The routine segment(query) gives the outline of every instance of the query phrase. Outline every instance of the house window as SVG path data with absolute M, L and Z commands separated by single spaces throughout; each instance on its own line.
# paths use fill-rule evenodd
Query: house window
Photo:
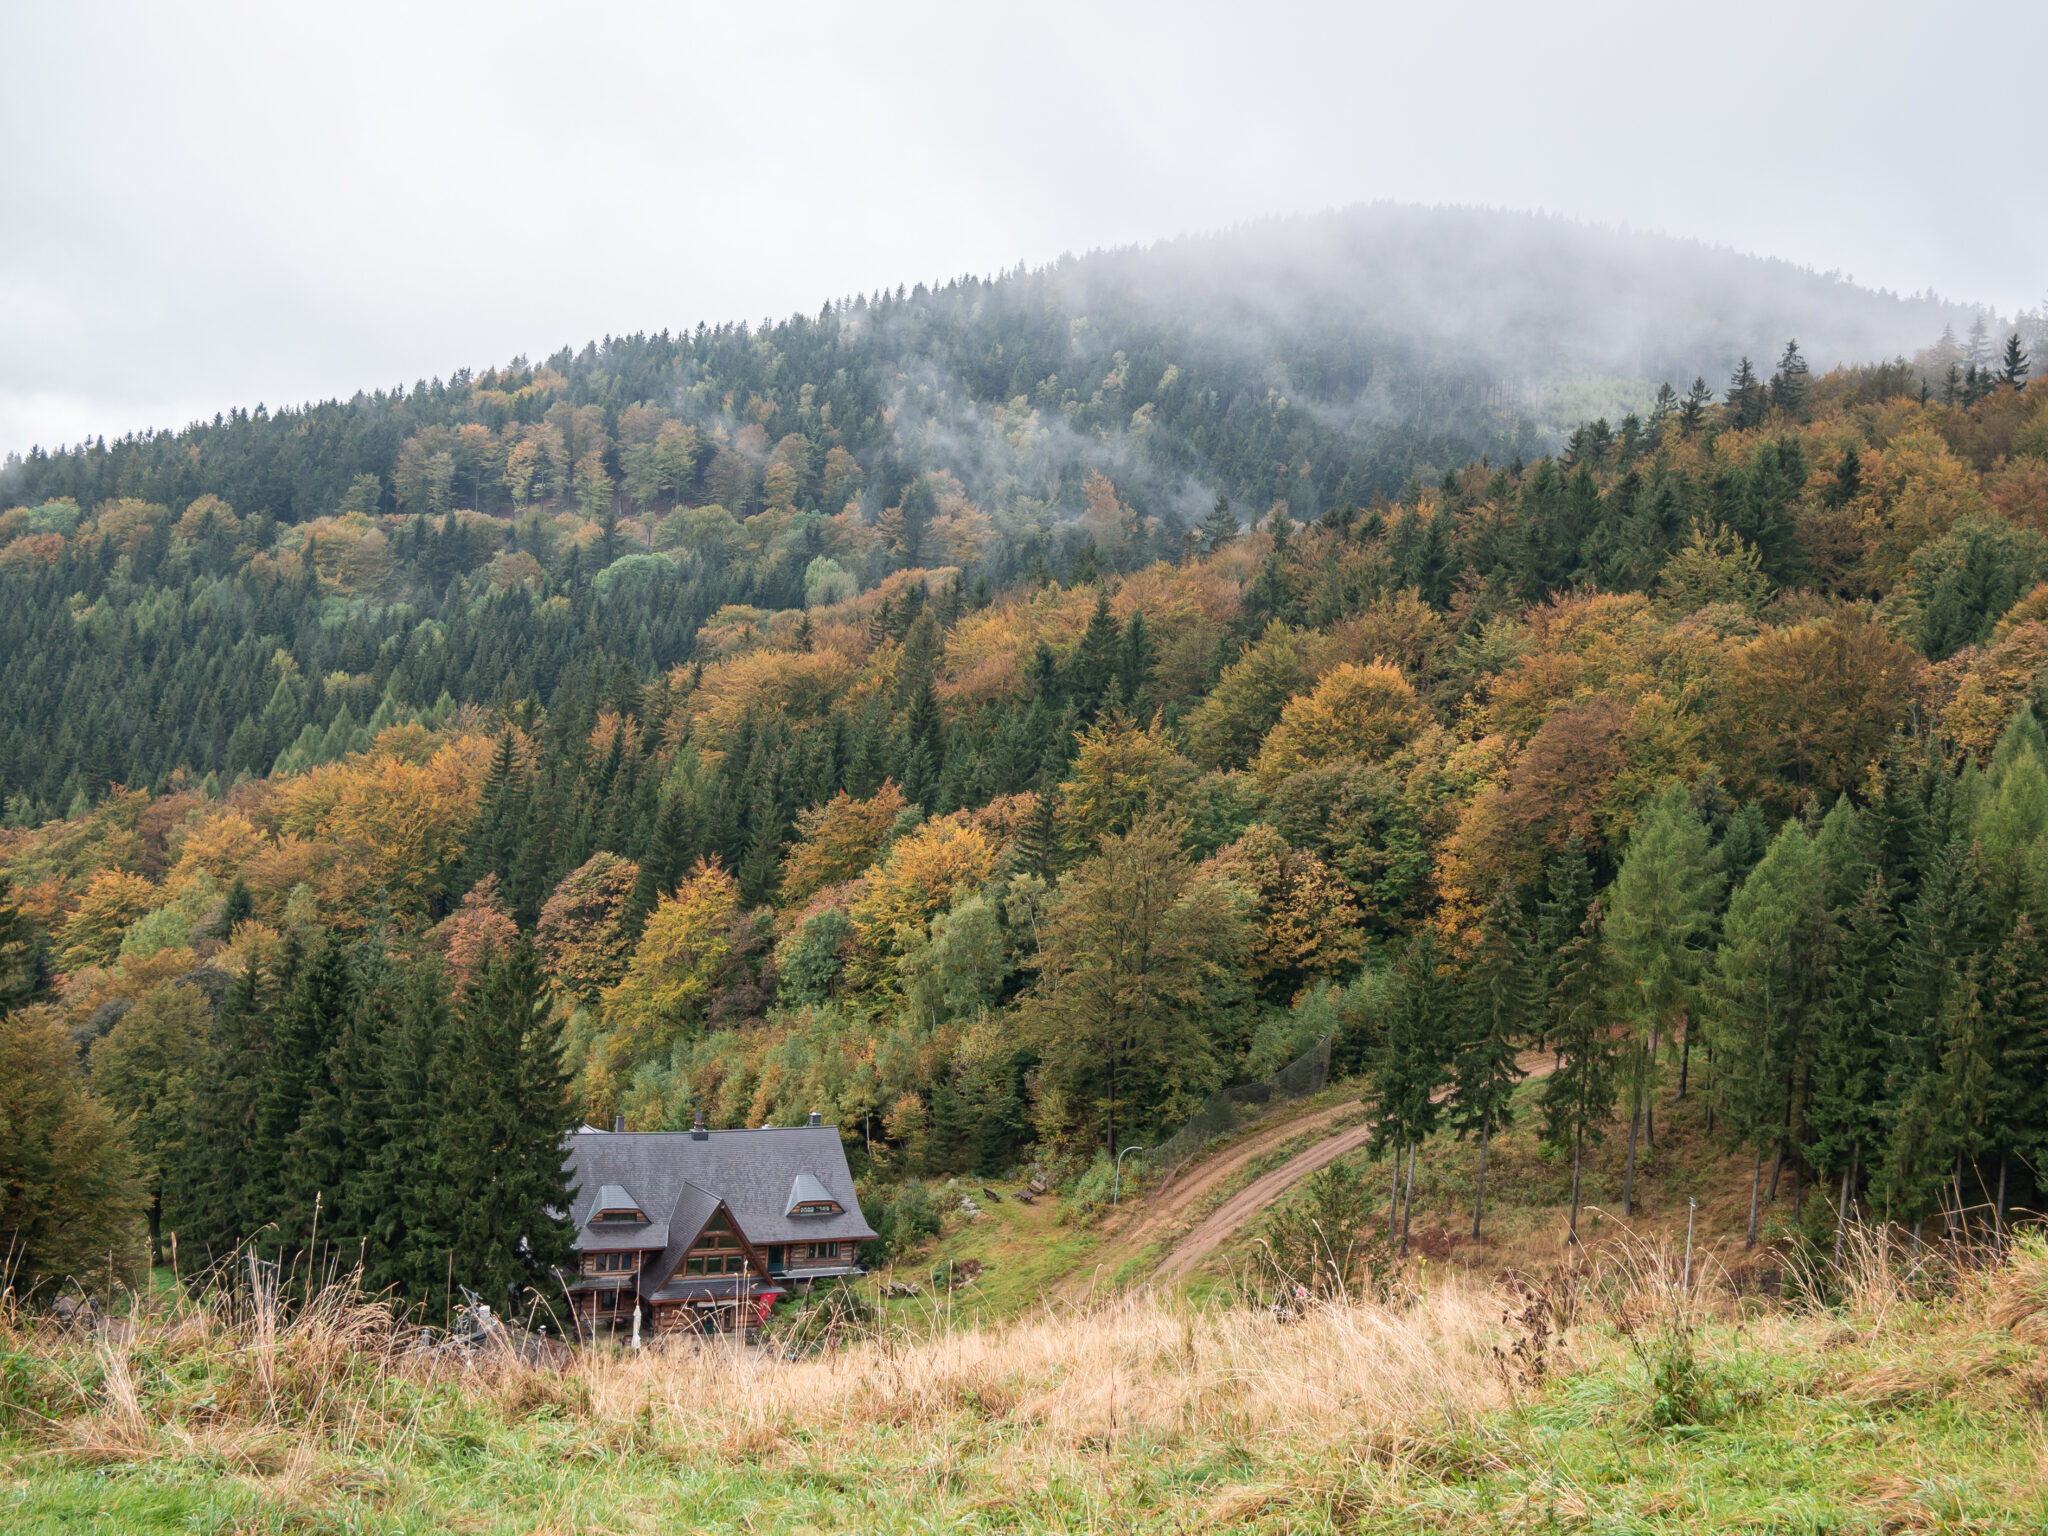
M 614 1274 L 635 1272 L 638 1267 L 639 1254 L 634 1251 L 605 1251 L 601 1252 L 588 1252 L 583 1255 L 583 1272 L 587 1274 Z
M 742 1274 L 747 1268 L 744 1255 L 740 1253 L 693 1253 L 686 1258 L 684 1271 L 686 1275 L 701 1275 Z
M 591 1219 L 593 1224 L 611 1223 L 644 1224 L 649 1219 L 640 1210 L 629 1208 L 615 1208 L 598 1211 Z
M 810 1262 L 838 1262 L 851 1257 L 851 1244 L 838 1242 L 794 1243 L 790 1248 L 790 1263 L 795 1264 Z
M 797 1216 L 825 1216 L 841 1214 L 841 1207 L 835 1202 L 807 1202 L 798 1205 L 793 1214 Z

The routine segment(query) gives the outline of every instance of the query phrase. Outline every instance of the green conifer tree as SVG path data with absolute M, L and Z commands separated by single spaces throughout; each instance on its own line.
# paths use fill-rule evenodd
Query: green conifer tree
M 1603 931 L 1615 961 L 1617 981 L 1637 1034 L 1623 1059 L 1631 1114 L 1630 1146 L 1623 1195 L 1624 1215 L 1631 1215 L 1638 1134 L 1647 1129 L 1654 1146 L 1653 1110 L 1661 1045 L 1669 1040 L 1678 1014 L 1691 1008 L 1718 897 L 1719 875 L 1712 867 L 1706 830 L 1692 807 L 1684 784 L 1676 784 L 1639 819 L 1613 888 L 1614 902 Z
M 266 999 L 253 963 L 243 970 L 217 1009 L 188 1089 L 188 1121 L 177 1159 L 165 1176 L 164 1223 L 180 1249 L 180 1270 L 190 1277 L 211 1265 L 225 1263 L 261 1223 L 265 1185 L 260 1181 L 259 1098 L 265 1079 L 270 1036 L 264 1006 Z
M 1389 1225 L 1389 1242 L 1399 1237 L 1404 1253 L 1409 1213 L 1402 1209 L 1400 1153 L 1408 1150 L 1408 1192 L 1411 1203 L 1415 1146 L 1435 1131 L 1442 1109 L 1435 1092 L 1444 1083 L 1457 1039 L 1455 1025 L 1459 1005 L 1458 984 L 1431 928 L 1425 926 L 1412 938 L 1397 963 L 1378 1052 L 1370 1067 L 1366 1103 L 1374 1125 L 1371 1145 L 1375 1155 L 1391 1151 L 1394 1163 L 1394 1196 Z
M 1897 928 L 1881 873 L 1872 872 L 1861 895 L 1843 921 L 1825 1003 L 1818 1017 L 1814 1083 L 1807 1123 L 1806 1151 L 1818 1170 L 1840 1178 L 1834 1255 L 1839 1261 L 1846 1222 L 1856 1196 L 1864 1155 L 1882 1144 L 1889 986 Z
M 515 1311 L 528 1289 L 548 1285 L 552 1270 L 570 1260 L 569 1195 L 563 1164 L 563 1143 L 577 1123 L 560 1057 L 560 1025 L 547 1001 L 540 968 L 524 942 L 512 955 L 494 960 L 465 996 L 451 1043 L 449 1081 L 461 1086 L 439 1123 L 433 1172 L 441 1187 L 440 1222 L 455 1279 L 499 1307 Z
M 1577 934 L 1559 950 L 1556 979 L 1548 998 L 1546 1030 L 1558 1055 L 1557 1069 L 1544 1081 L 1541 1096 L 1544 1144 L 1557 1151 L 1571 1150 L 1573 1163 L 1568 1241 L 1576 1245 L 1584 1146 L 1603 1142 L 1616 1095 L 1616 1070 L 1619 1042 L 1609 1025 L 1610 959 L 1601 929 L 1602 916 L 1599 904 L 1589 902 Z
M 1768 1153 L 1774 1169 L 1798 1136 L 1797 1117 L 1812 1065 L 1815 1017 L 1823 1001 L 1833 942 L 1832 919 L 1826 904 L 1826 873 L 1803 825 L 1789 822 L 1730 902 L 1708 991 L 1726 1132 L 1754 1152 L 1748 1243 L 1755 1243 L 1762 1164 Z
M 317 1200 L 323 1207 L 338 1186 L 338 1172 L 347 1155 L 342 1136 L 342 1110 L 333 1075 L 335 1053 L 356 1012 L 357 994 L 345 947 L 329 937 L 301 970 L 278 1016 L 259 1096 L 255 1172 L 266 1218 L 276 1229 L 261 1245 L 269 1252 L 297 1254 L 314 1236 Z
M 1514 1088 L 1523 1075 L 1517 1063 L 1518 1052 L 1533 1032 L 1536 998 L 1529 938 L 1523 929 L 1512 887 L 1505 882 L 1483 913 L 1477 943 L 1463 975 L 1459 1033 L 1446 1109 L 1450 1124 L 1459 1136 L 1475 1136 L 1479 1146 L 1472 1235 L 1476 1241 L 1480 1233 L 1490 1141 L 1512 1124 Z

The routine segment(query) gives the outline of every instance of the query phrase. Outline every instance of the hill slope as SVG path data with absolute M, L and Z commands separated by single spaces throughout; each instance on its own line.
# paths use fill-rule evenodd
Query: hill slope
M 769 442 L 791 431 L 846 449 L 858 464 L 862 505 L 874 516 L 919 472 L 948 471 L 981 503 L 1036 500 L 1078 516 L 1088 470 L 1106 473 L 1140 513 L 1198 519 L 1218 491 L 1256 509 L 1285 498 L 1299 519 L 1480 457 L 1544 452 L 1579 420 L 1645 403 L 1658 381 L 1722 380 L 1744 354 L 1764 364 L 1793 336 L 1820 368 L 1907 354 L 1973 318 L 1962 306 L 1882 295 L 1810 271 L 1677 240 L 1485 210 L 1374 206 L 1059 261 L 1052 268 L 862 299 L 751 332 L 745 325 L 623 336 L 527 364 L 294 410 L 238 412 L 181 430 L 27 458 L 0 475 L 0 498 L 32 503 L 67 494 L 88 505 L 114 495 L 179 506 L 207 492 L 287 524 L 336 511 L 360 474 L 381 478 L 376 510 L 413 509 L 401 465 L 405 443 L 426 429 L 536 422 L 558 401 L 599 406 L 609 440 L 597 449 L 615 482 L 626 475 L 617 417 L 636 403 L 671 411 L 708 433 L 725 428 L 756 479 L 730 473 L 715 497 L 742 518 L 760 505 Z M 518 500 L 500 455 L 456 453 L 451 482 L 420 499 L 495 511 Z M 839 512 L 848 483 L 800 485 L 794 503 Z

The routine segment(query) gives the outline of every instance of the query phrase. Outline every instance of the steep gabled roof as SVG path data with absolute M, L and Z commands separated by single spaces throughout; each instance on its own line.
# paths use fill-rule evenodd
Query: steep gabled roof
M 876 1235 L 863 1218 L 838 1132 L 833 1126 L 709 1131 L 700 1139 L 691 1133 L 624 1133 L 585 1131 L 568 1137 L 564 1158 L 575 1192 L 569 1205 L 575 1247 L 660 1249 L 663 1257 L 654 1267 L 666 1279 L 672 1247 L 678 1260 L 721 1200 L 748 1241 L 758 1246 L 793 1241 L 863 1240 Z M 635 1193 L 641 1210 L 657 1218 L 643 1227 L 612 1223 L 589 1225 L 607 1184 Z M 838 1215 L 792 1217 L 792 1191 L 805 1175 L 841 1210 Z
M 641 1294 L 650 1297 L 666 1282 L 721 1204 L 717 1196 L 686 1181 L 679 1190 L 674 1208 L 665 1224 L 669 1239 L 659 1256 L 643 1263 L 639 1283 Z

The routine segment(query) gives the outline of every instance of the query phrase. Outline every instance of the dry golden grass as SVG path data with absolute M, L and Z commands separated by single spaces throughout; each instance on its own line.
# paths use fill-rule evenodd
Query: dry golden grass
M 1859 1508 L 1872 1528 L 2003 1528 L 1989 1515 L 2048 1505 L 2040 1415 L 2048 1390 L 2048 1246 L 2030 1238 L 1999 1264 L 1960 1269 L 1871 1240 L 1857 1243 L 1825 1306 L 1740 1298 L 1710 1266 L 1686 1288 L 1678 1255 L 1648 1244 L 1614 1248 L 1574 1270 L 1502 1285 L 1435 1270 L 1380 1301 L 1309 1305 L 1296 1316 L 1151 1292 L 970 1328 L 936 1316 L 799 1359 L 726 1341 L 668 1341 L 642 1351 L 589 1350 L 561 1364 L 453 1354 L 341 1285 L 295 1310 L 228 1296 L 154 1306 L 95 1334 L 15 1322 L 0 1334 L 16 1412 L 3 1463 L 25 1491 L 13 1512 L 0 1490 L 0 1527 L 67 1530 L 74 1476 L 140 1477 L 135 1493 L 197 1484 L 247 1501 L 243 1528 L 283 1528 L 308 1511 L 350 1510 L 351 1529 L 632 1529 L 688 1485 L 707 1529 L 856 1528 L 1067 1529 L 1569 1528 L 1623 1515 L 1645 1530 L 1792 1519 L 1802 1507 Z

